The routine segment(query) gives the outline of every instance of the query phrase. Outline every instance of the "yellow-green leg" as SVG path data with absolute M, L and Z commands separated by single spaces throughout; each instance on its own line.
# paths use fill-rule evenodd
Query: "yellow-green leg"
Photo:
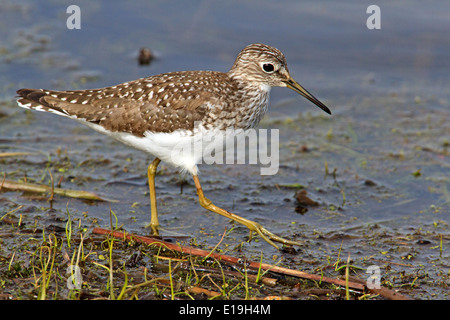
M 214 205 L 210 200 L 205 197 L 197 175 L 193 176 L 199 198 L 200 204 L 205 208 L 211 211 L 226 217 L 244 225 L 250 230 L 250 240 L 251 240 L 253 232 L 257 232 L 264 240 L 278 249 L 279 247 L 273 241 L 288 245 L 301 245 L 300 243 L 282 238 L 270 232 L 258 223 L 249 220 L 229 212 L 225 210 Z
M 151 220 L 150 224 L 145 227 L 151 227 L 153 236 L 154 235 L 159 235 L 159 224 L 157 210 L 156 196 L 155 183 L 155 177 L 157 169 L 158 166 L 161 161 L 159 158 L 155 158 L 153 162 L 148 166 L 148 179 L 150 196 L 151 212 Z

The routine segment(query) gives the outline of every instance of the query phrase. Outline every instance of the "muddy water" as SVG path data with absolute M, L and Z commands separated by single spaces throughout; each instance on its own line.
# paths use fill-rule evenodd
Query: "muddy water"
M 0 192 L 0 216 L 24 204 L 25 221 L 37 220 L 42 224 L 63 224 L 68 211 L 87 225 L 110 226 L 110 208 L 129 232 L 146 233 L 144 226 L 151 219 L 145 170 L 152 157 L 124 146 L 73 121 L 38 112 L 28 112 L 15 106 L 14 91 L 21 87 L 65 89 L 102 87 L 162 72 L 191 69 L 227 70 L 242 47 L 251 42 L 262 42 L 276 46 L 285 53 L 292 76 L 330 107 L 334 115 L 328 116 L 293 92 L 283 88 L 273 88 L 270 110 L 260 127 L 280 129 L 280 169 L 275 176 L 260 176 L 258 165 L 224 165 L 199 167 L 205 194 L 218 205 L 263 224 L 274 233 L 306 242 L 297 255 L 287 257 L 287 263 L 296 268 L 313 268 L 303 261 L 323 261 L 350 254 L 360 266 L 393 264 L 392 270 L 417 275 L 423 286 L 410 294 L 420 298 L 449 298 L 441 283 L 448 284 L 450 176 L 449 149 L 450 137 L 449 74 L 449 5 L 438 2 L 426 6 L 415 0 L 401 5 L 381 4 L 381 30 L 368 30 L 366 24 L 368 3 L 297 2 L 201 3 L 187 6 L 179 1 L 150 3 L 141 1 L 113 5 L 106 1 L 81 2 L 81 30 L 67 30 L 66 1 L 16 3 L 11 1 L 1 6 L 0 18 L 0 152 L 31 152 L 27 156 L 0 158 L 0 172 L 8 179 L 50 184 L 50 171 L 63 188 L 90 190 L 117 202 L 92 202 L 56 197 L 51 211 L 46 197 L 5 191 Z M 201 246 L 215 246 L 225 229 L 232 230 L 223 242 L 232 247 L 246 239 L 247 230 L 200 208 L 190 177 L 180 177 L 175 170 L 162 164 L 157 183 L 160 218 L 164 235 L 192 238 Z M 244 245 L 242 254 L 259 257 L 261 250 L 269 261 L 280 253 L 260 240 Z M 157 58 L 148 66 L 138 66 L 136 54 L 144 46 L 153 49 Z M 304 189 L 317 206 L 299 204 L 294 195 Z M 395 274 L 385 271 L 385 278 L 399 281 Z

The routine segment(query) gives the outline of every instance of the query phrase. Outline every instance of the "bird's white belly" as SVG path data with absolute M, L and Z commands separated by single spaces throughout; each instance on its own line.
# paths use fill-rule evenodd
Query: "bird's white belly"
M 177 168 L 195 175 L 199 174 L 197 166 L 206 158 L 205 164 L 213 157 L 218 157 L 218 153 L 225 151 L 228 139 L 235 139 L 237 133 L 244 130 L 233 131 L 213 130 L 197 129 L 193 135 L 184 130 L 179 130 L 169 133 L 162 133 L 146 132 L 142 138 L 126 132 L 113 132 L 107 131 L 97 124 L 81 121 L 86 125 L 99 132 L 107 135 L 125 144 L 148 153 Z

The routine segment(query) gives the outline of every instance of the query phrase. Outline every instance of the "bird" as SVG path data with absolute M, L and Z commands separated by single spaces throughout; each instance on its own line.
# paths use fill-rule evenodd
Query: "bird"
M 297 241 L 285 239 L 271 232 L 260 224 L 230 212 L 216 205 L 205 196 L 199 180 L 198 164 L 203 156 L 201 152 L 186 152 L 189 146 L 207 136 L 223 135 L 230 129 L 247 131 L 256 127 L 268 109 L 271 87 L 287 87 L 304 97 L 331 116 L 331 110 L 291 77 L 284 54 L 275 47 L 259 43 L 253 43 L 243 48 L 238 54 L 230 70 L 226 72 L 214 71 L 177 71 L 155 75 L 103 88 L 67 91 L 23 88 L 17 91 L 17 102 L 20 107 L 52 113 L 76 120 L 101 133 L 111 137 L 127 145 L 151 154 L 155 157 L 147 169 L 147 173 L 150 197 L 151 221 L 149 225 L 152 234 L 158 236 L 160 227 L 158 218 L 155 185 L 155 177 L 158 165 L 163 161 L 185 173 L 192 174 L 200 205 L 206 209 L 242 224 L 250 230 L 249 242 L 255 233 L 278 250 L 280 242 L 283 246 L 302 245 Z

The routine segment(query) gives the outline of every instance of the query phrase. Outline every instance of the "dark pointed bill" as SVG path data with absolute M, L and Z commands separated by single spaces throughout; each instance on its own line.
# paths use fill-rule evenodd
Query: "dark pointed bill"
M 321 102 L 311 94 L 304 88 L 301 85 L 291 78 L 285 82 L 287 86 L 287 87 L 302 95 L 302 96 L 306 98 L 324 111 L 329 114 L 331 114 L 331 113 L 330 109 Z

